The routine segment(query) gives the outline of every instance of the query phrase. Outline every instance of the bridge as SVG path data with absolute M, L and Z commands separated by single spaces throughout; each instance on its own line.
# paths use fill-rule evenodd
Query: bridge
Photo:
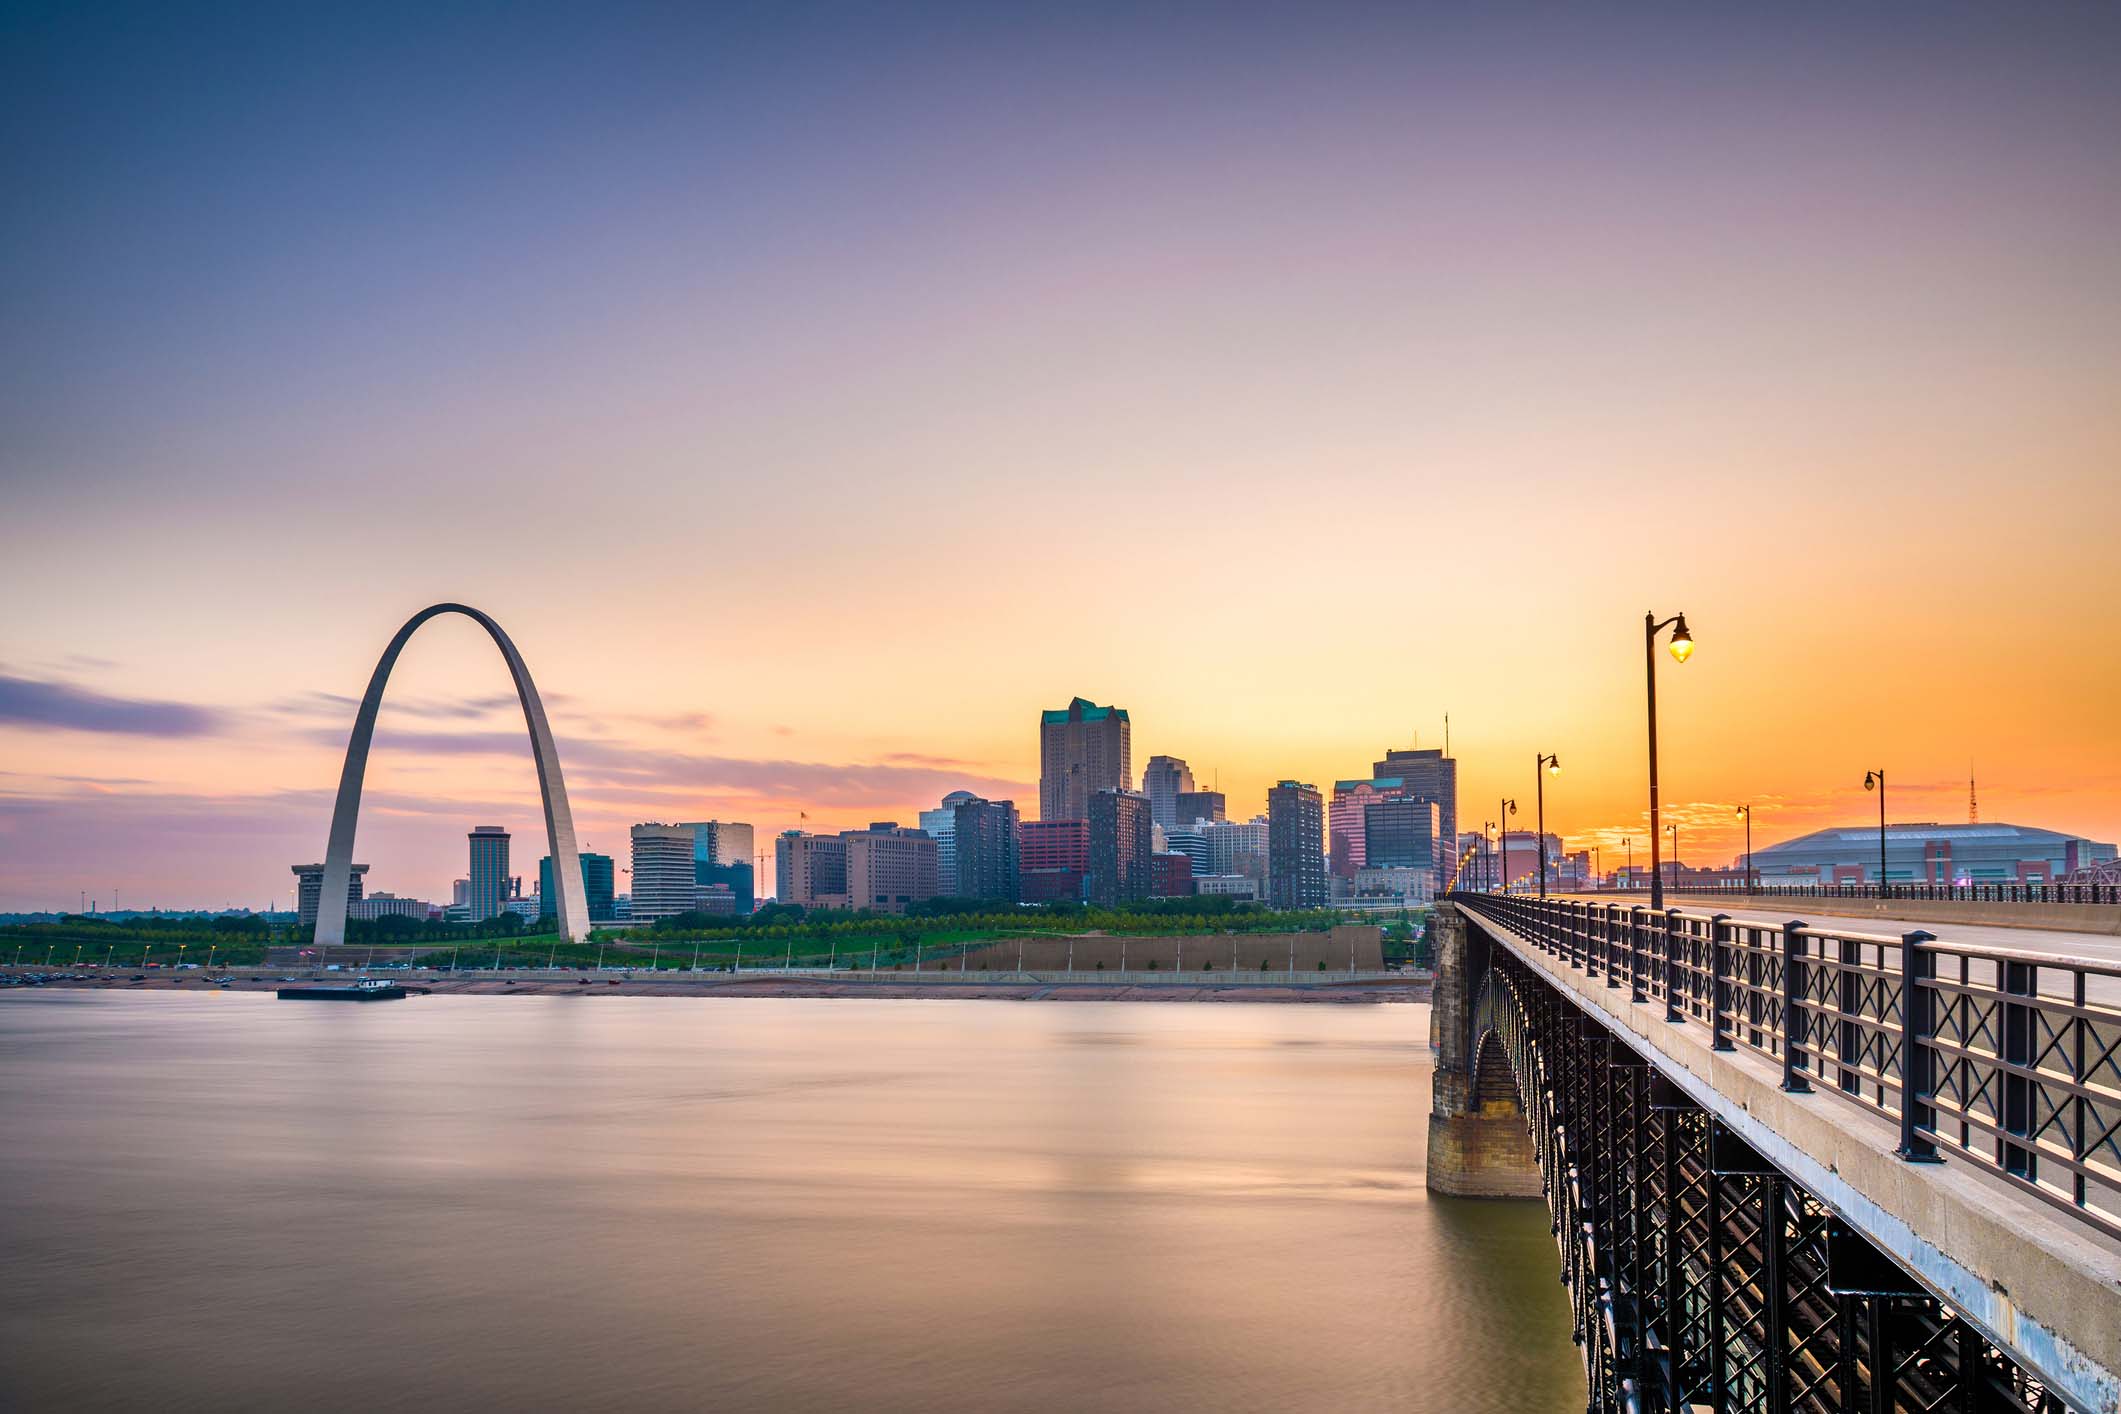
M 1664 908 L 1594 896 L 1548 898 L 1453 891 L 1437 908 L 1436 1073 L 1427 1169 L 1432 1190 L 1460 1196 L 1545 1198 L 1584 1358 L 1590 1411 L 1866 1411 L 2121 1411 L 2121 947 L 2110 937 L 1982 922 L 1893 917 L 1831 900 L 1713 900 Z

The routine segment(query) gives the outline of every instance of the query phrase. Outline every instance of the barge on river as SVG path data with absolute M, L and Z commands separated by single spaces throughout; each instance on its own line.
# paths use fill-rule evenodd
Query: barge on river
M 403 998 L 408 994 L 406 988 L 399 984 L 382 979 L 364 979 L 349 986 L 327 985 L 301 985 L 280 987 L 277 991 L 278 999 L 359 1001 L 371 1001 Z

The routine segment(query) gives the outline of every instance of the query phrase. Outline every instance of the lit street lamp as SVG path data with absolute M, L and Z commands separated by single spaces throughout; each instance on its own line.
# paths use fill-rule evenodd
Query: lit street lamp
M 1507 818 L 1516 812 L 1517 806 L 1514 798 L 1502 798 L 1499 802 L 1496 857 L 1498 882 L 1497 892 L 1507 894 L 1509 883 L 1507 875 Z
M 1672 854 L 1675 884 L 1679 882 L 1682 868 L 1679 845 L 1679 826 L 1676 823 L 1664 826 L 1664 831 L 1672 836 Z M 1656 874 L 1653 878 L 1653 906 L 1662 908 L 1662 889 L 1656 885 L 1661 876 Z
M 1745 858 L 1746 862 L 1745 877 L 1745 892 L 1752 893 L 1754 886 L 1753 851 L 1751 832 L 1752 810 L 1751 803 L 1736 806 L 1736 814 L 1744 818 L 1746 839 Z
M 1654 649 L 1658 632 L 1668 626 L 1672 628 L 1669 647 L 1674 659 L 1683 665 L 1692 654 L 1693 642 L 1683 613 L 1660 622 L 1652 612 L 1645 614 L 1645 653 L 1647 688 L 1648 753 L 1652 860 L 1652 908 L 1663 908 L 1661 862 L 1658 857 L 1660 842 L 1660 819 Z
M 1626 851 L 1628 886 L 1631 891 L 1635 887 L 1636 881 L 1632 869 L 1632 837 L 1625 837 L 1622 842 Z
M 1536 851 L 1539 863 L 1539 896 L 1544 900 L 1547 892 L 1547 874 L 1544 839 L 1543 792 L 1543 777 L 1539 775 L 1540 768 L 1545 767 L 1550 774 L 1559 774 L 1558 755 L 1538 754 L 1535 765 L 1535 784 L 1537 803 L 1537 844 Z
M 1887 868 L 1886 783 L 1885 771 L 1880 769 L 1867 772 L 1864 785 L 1867 792 L 1875 790 L 1879 798 L 1879 897 L 1885 897 L 1888 877 Z

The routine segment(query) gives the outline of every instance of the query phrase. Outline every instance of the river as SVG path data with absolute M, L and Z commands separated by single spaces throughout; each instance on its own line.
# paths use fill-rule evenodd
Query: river
M 1421 1182 L 1430 1070 L 1426 1006 L 509 997 L 296 1004 L 261 995 L 44 993 L 0 997 L 0 1408 L 17 1409 L 696 1409 L 778 1411 L 1580 1411 L 1584 1395 L 1546 1215 L 1538 1205 L 1434 1199 Z

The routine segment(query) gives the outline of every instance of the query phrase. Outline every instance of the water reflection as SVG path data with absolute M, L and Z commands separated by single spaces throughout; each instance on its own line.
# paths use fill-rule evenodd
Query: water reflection
M 0 1001 L 0 1243 L 11 1259 L 0 1310 L 0 1407 L 423 1408 L 445 1405 L 792 1410 L 1524 1410 L 1581 1408 L 1582 1390 L 1544 1213 L 1532 1205 L 1432 1201 L 1420 1186 L 1429 1070 L 1425 1008 L 1387 1007 L 425 997 L 401 1005 L 297 1007 L 264 997 L 45 995 Z

